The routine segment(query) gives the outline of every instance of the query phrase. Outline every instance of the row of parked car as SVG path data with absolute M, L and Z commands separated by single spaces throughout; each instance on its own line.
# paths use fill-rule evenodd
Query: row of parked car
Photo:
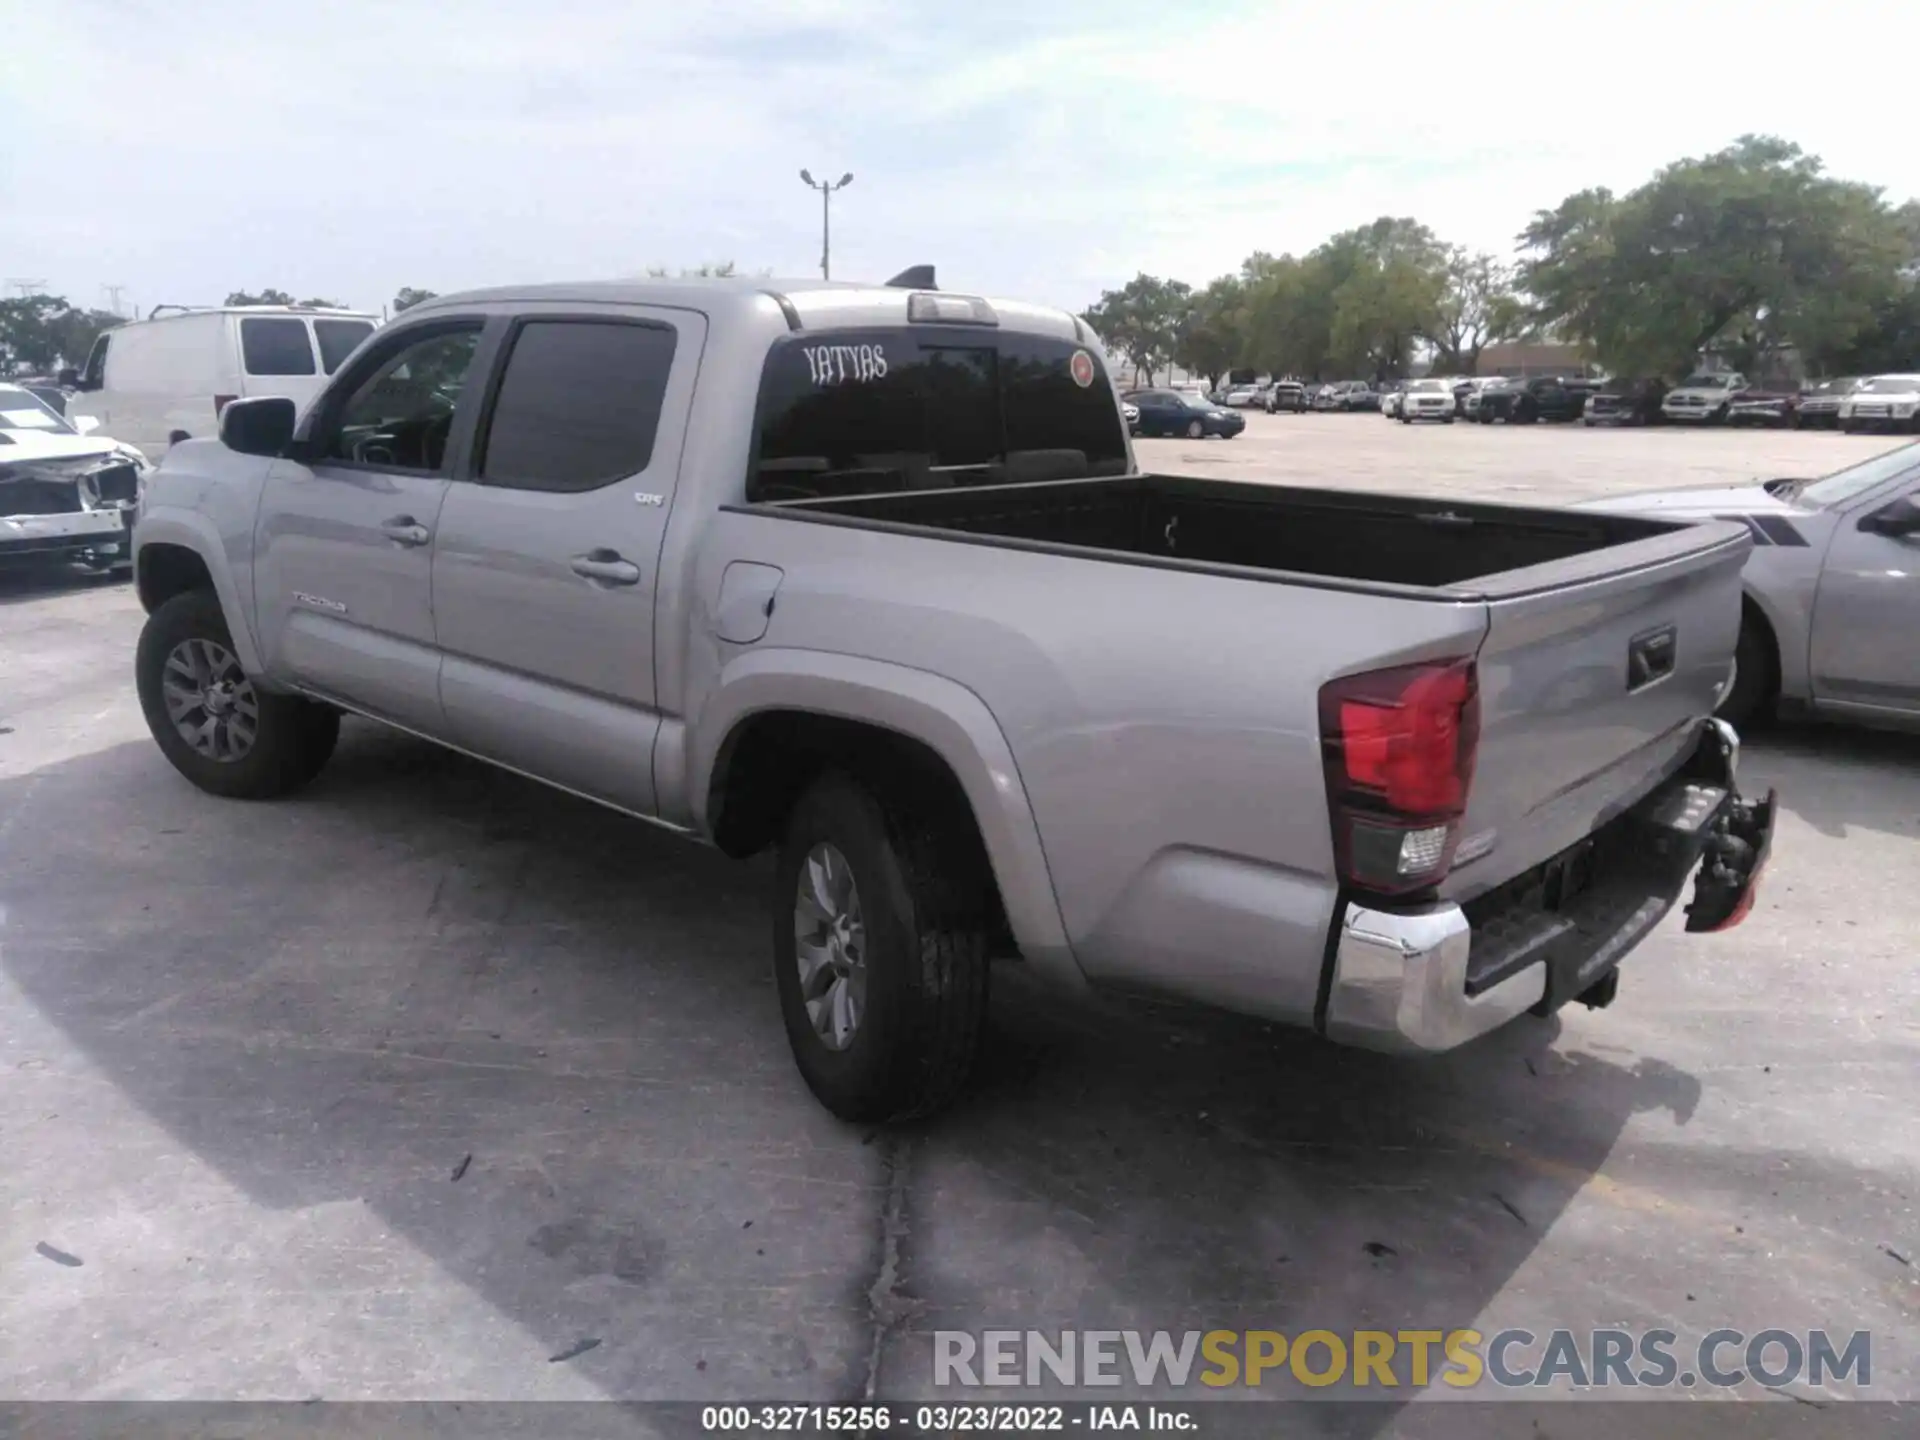
M 1898 431 L 1920 433 L 1920 373 L 1897 373 L 1812 381 L 1798 387 L 1754 383 L 1738 372 L 1700 372 L 1669 388 L 1657 382 L 1573 376 L 1513 377 L 1433 377 L 1408 381 L 1311 383 L 1292 380 L 1228 387 L 1194 398 L 1216 410 L 1263 409 L 1269 412 L 1369 412 L 1400 421 L 1465 419 L 1483 423 L 1580 422 L 1587 425 L 1691 424 L 1836 429 L 1849 432 Z

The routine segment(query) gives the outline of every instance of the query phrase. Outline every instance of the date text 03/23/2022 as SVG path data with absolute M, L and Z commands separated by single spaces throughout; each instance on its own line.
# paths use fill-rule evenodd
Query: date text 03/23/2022
M 853 1434 L 898 1433 L 902 1435 L 998 1434 L 1136 1431 L 1172 1434 L 1198 1432 L 1199 1424 L 1190 1408 L 1160 1404 L 995 1405 L 962 1402 L 895 1406 L 721 1405 L 704 1407 L 700 1415 L 703 1432 L 759 1435 L 777 1433 L 836 1433 Z

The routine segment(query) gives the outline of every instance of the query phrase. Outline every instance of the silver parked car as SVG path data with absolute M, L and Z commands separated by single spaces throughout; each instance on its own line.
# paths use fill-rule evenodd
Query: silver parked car
M 1719 711 L 1737 725 L 1777 705 L 1819 715 L 1920 729 L 1920 510 L 1920 445 L 1909 444 L 1819 479 L 1790 479 L 1613 497 L 1577 507 L 1613 513 L 1641 513 L 1662 518 L 1737 520 L 1750 529 L 1755 544 L 1743 570 L 1744 609 L 1735 669 Z

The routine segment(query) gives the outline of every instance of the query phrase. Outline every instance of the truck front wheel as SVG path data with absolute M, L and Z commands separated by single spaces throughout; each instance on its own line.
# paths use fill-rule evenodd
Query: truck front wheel
M 835 1115 L 855 1123 L 905 1119 L 940 1109 L 961 1091 L 973 1066 L 988 1001 L 988 905 L 969 864 L 939 826 L 910 806 L 885 804 L 865 784 L 831 772 L 812 783 L 792 811 L 776 865 L 773 912 L 775 977 L 785 1026 L 797 1065 L 813 1094 Z
M 177 594 L 154 610 L 142 630 L 135 656 L 136 685 L 145 719 L 161 751 L 175 768 L 200 789 L 228 798 L 261 799 L 281 796 L 311 781 L 330 757 L 338 737 L 338 712 L 298 697 L 270 693 L 258 688 L 242 668 L 217 597 L 202 588 Z

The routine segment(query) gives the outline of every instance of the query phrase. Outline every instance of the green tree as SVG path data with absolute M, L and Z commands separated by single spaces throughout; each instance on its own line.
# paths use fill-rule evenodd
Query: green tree
M 1107 291 L 1081 316 L 1107 345 L 1125 357 L 1152 386 L 1156 373 L 1172 364 L 1189 312 L 1193 292 L 1186 283 L 1149 276 L 1142 272 L 1118 290 Z
M 1318 260 L 1258 253 L 1243 264 L 1241 274 L 1245 288 L 1245 358 L 1251 365 L 1277 375 L 1319 378 L 1328 367 L 1333 307 L 1324 265 Z
M 1491 255 L 1470 253 L 1460 247 L 1449 247 L 1446 258 L 1443 285 L 1423 337 L 1432 348 L 1434 369 L 1440 373 L 1475 374 L 1479 357 L 1486 344 L 1510 338 L 1522 323 L 1523 309 L 1512 292 L 1509 272 Z
M 1901 264 L 1912 254 L 1908 226 L 1872 186 L 1827 177 L 1819 160 L 1777 137 L 1745 136 L 1724 151 L 1672 163 L 1625 197 L 1600 189 L 1579 192 L 1537 216 L 1520 238 L 1526 254 L 1520 284 L 1535 298 L 1534 319 L 1589 347 L 1600 361 L 1622 374 L 1671 378 L 1693 366 L 1702 350 L 1718 349 L 1758 370 L 1788 344 L 1812 353 L 1839 351 L 1874 324 L 1876 314 L 1899 293 Z
M 56 367 L 61 357 L 61 344 L 58 331 L 59 320 L 70 308 L 62 298 L 44 294 L 32 294 L 0 301 L 0 373 L 45 372 Z
M 1376 379 L 1404 374 L 1416 343 L 1434 330 L 1447 279 L 1449 252 L 1425 225 L 1406 217 L 1383 217 L 1368 225 L 1334 236 L 1309 257 L 1329 285 L 1332 308 L 1326 357 L 1337 368 Z
M 0 300 L 0 374 L 50 373 L 65 365 L 81 365 L 101 331 L 123 322 L 120 317 L 106 311 L 77 309 L 58 296 L 39 294 Z
M 291 293 L 271 288 L 256 293 L 248 292 L 242 290 L 229 293 L 223 303 L 229 306 L 278 305 L 291 305 L 295 303 Z
M 429 290 L 408 286 L 400 289 L 394 297 L 391 306 L 393 313 L 398 314 L 417 305 L 438 297 L 437 293 Z
M 1217 388 L 1223 376 L 1246 358 L 1248 343 L 1246 324 L 1247 291 L 1242 277 L 1223 275 L 1193 296 L 1181 321 L 1171 359 L 1192 373 L 1206 376 L 1210 387 Z

